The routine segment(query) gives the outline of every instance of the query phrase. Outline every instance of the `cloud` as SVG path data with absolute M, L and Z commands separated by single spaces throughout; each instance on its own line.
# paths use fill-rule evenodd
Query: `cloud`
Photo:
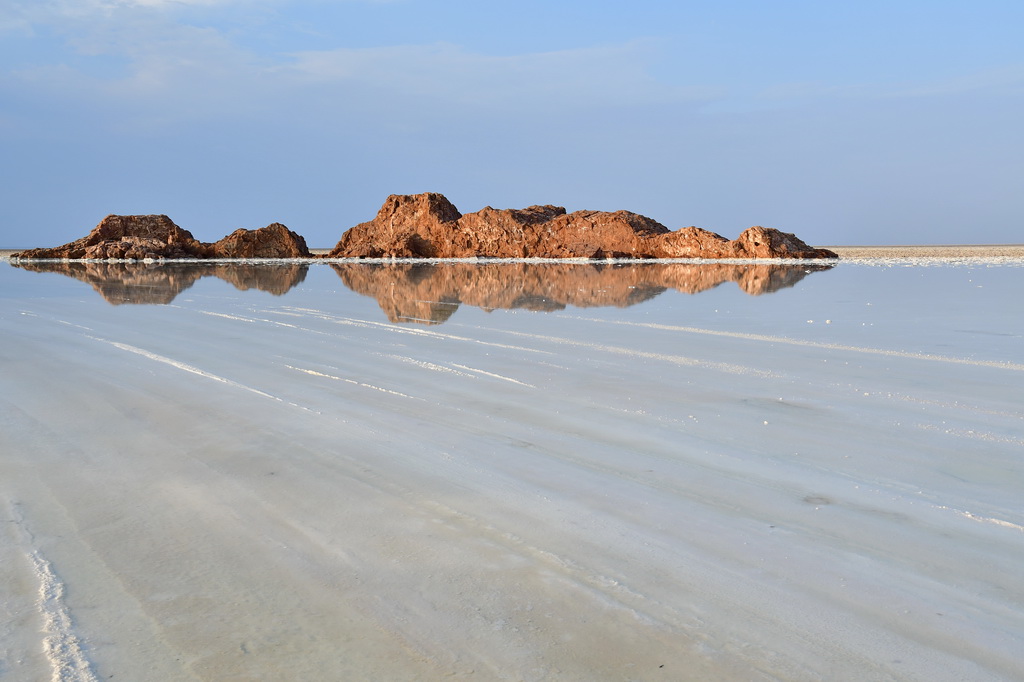
M 108 113 L 107 124 L 124 130 L 151 129 L 200 120 L 299 118 L 306 124 L 337 125 L 346 121 L 415 128 L 428 119 L 462 120 L 479 115 L 498 117 L 589 116 L 604 110 L 677 103 L 693 106 L 722 96 L 722 90 L 667 85 L 652 77 L 650 67 L 661 57 L 658 42 L 642 40 L 573 49 L 497 56 L 471 51 L 450 43 L 349 48 L 285 53 L 257 52 L 259 46 L 244 46 L 230 29 L 207 23 L 198 26 L 159 10 L 180 5 L 267 4 L 248 0 L 57 0 L 34 5 L 27 22 L 47 21 L 63 37 L 64 49 L 45 62 L 18 66 L 6 79 L 25 92 L 46 93 L 93 112 Z
M 1024 95 L 1024 64 L 1013 64 L 996 68 L 982 70 L 929 83 L 910 86 L 900 90 L 896 95 L 911 97 L 929 97 L 981 93 L 1015 95 Z
M 22 2 L 12 1 L 0 5 L 0 35 L 9 34 L 20 34 L 26 36 L 33 35 L 32 5 Z
M 934 99 L 938 98 L 1011 97 L 1018 98 L 1024 94 L 1024 64 L 1012 64 L 929 81 L 911 82 L 868 82 L 840 85 L 817 82 L 783 82 L 773 83 L 751 92 L 734 91 L 731 96 L 715 103 L 714 112 L 749 112 L 796 109 L 819 104 L 830 106 L 854 104 L 860 102 L 877 104 L 887 100 Z
M 659 83 L 649 73 L 648 67 L 655 51 L 649 43 L 637 41 L 623 44 L 508 56 L 494 56 L 471 52 L 451 44 L 413 45 L 294 53 L 290 64 L 275 68 L 275 73 L 291 81 L 317 87 L 351 87 L 363 91 L 372 90 L 386 100 L 411 104 L 467 108 L 475 111 L 486 110 L 545 111 L 555 108 L 565 111 L 669 102 L 704 101 L 719 96 L 720 92 L 712 88 L 686 88 Z

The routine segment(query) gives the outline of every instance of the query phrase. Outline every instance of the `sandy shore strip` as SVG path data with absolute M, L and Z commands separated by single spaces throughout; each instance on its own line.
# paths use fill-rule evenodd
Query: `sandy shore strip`
M 860 246 L 825 246 L 843 258 L 959 258 L 1024 257 L 1024 244 L 1015 245 L 896 245 L 886 246 L 882 245 Z

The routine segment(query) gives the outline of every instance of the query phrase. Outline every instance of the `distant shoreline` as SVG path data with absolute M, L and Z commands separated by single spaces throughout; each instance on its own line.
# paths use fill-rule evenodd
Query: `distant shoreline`
M 967 257 L 984 258 L 1003 257 L 1024 258 L 1024 244 L 1008 244 L 1004 245 L 874 245 L 852 246 L 828 246 L 824 247 L 837 253 L 841 259 L 885 258 L 962 258 Z M 12 254 L 24 249 L 0 249 L 0 259 L 8 259 Z M 311 248 L 310 252 L 317 256 L 330 252 L 331 248 Z
M 969 257 L 982 258 L 1005 257 L 1024 258 L 1024 244 L 1007 244 L 1005 245 L 892 245 L 832 246 L 823 247 L 836 252 L 842 259 L 875 258 L 960 258 Z

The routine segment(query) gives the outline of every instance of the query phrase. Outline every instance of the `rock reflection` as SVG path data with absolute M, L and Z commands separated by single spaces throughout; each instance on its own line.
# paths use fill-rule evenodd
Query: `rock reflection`
M 213 276 L 225 280 L 239 290 L 257 289 L 276 295 L 282 295 L 304 280 L 308 269 L 308 264 L 267 265 L 227 264 L 98 262 L 14 261 L 11 265 L 35 272 L 55 272 L 86 282 L 107 301 L 113 305 L 128 304 L 168 304 L 202 277 Z
M 814 264 L 797 265 L 712 263 L 700 264 L 659 263 L 484 263 L 362 263 L 331 264 L 348 288 L 358 293 L 375 298 L 390 321 L 440 324 L 448 320 L 461 303 L 489 310 L 502 308 L 553 311 L 569 307 L 627 307 L 652 299 L 668 289 L 694 294 L 716 287 L 725 282 L 734 282 L 749 295 L 762 295 L 793 286 L 811 272 L 830 269 L 832 265 Z
M 308 264 L 276 264 L 272 265 L 250 264 L 220 264 L 213 266 L 211 274 L 233 285 L 236 289 L 243 290 L 255 289 L 279 296 L 283 295 L 304 280 L 308 271 Z
M 627 307 L 648 301 L 669 289 L 693 295 L 732 281 L 749 295 L 762 295 L 793 286 L 811 272 L 831 269 L 831 264 L 754 264 L 710 263 L 692 264 L 647 262 L 625 263 L 397 263 L 364 261 L 331 264 L 349 290 L 375 299 L 390 321 L 438 324 L 447 321 L 462 303 L 487 310 L 516 309 L 552 312 L 570 307 Z M 55 272 L 86 282 L 110 304 L 168 304 L 202 277 L 215 276 L 242 290 L 255 289 L 282 296 L 306 278 L 309 263 L 268 264 L 231 263 L 32 261 L 13 261 L 12 266 L 36 272 Z

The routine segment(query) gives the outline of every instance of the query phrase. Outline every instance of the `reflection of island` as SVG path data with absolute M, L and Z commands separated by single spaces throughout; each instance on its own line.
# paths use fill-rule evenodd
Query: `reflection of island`
M 255 289 L 279 296 L 286 293 L 305 279 L 308 269 L 308 264 L 302 263 L 265 265 L 257 264 L 218 264 L 210 267 L 213 275 L 233 285 L 236 289 L 243 290 Z
M 38 272 L 57 272 L 88 283 L 108 302 L 115 305 L 128 303 L 139 304 L 169 304 L 183 291 L 205 276 L 215 276 L 228 282 L 240 290 L 257 289 L 276 295 L 282 295 L 305 279 L 308 264 L 266 265 L 232 264 L 156 263 L 37 261 L 20 261 L 11 264 L 22 269 Z
M 489 311 L 499 308 L 545 311 L 561 310 L 567 307 L 630 306 L 650 299 L 670 288 L 691 295 L 733 280 L 747 294 L 760 295 L 793 286 L 811 272 L 830 269 L 831 265 L 801 265 L 712 263 L 691 264 L 642 262 L 609 264 L 597 263 L 344 263 L 332 265 L 347 286 L 355 292 L 375 298 L 391 322 L 444 323 L 463 302 Z
M 760 295 L 793 286 L 811 272 L 831 269 L 831 264 L 745 264 L 710 262 L 695 264 L 645 262 L 617 263 L 594 262 L 582 263 L 465 262 L 417 263 L 360 262 L 331 264 L 349 290 L 375 298 L 391 322 L 444 323 L 462 303 L 487 310 L 504 309 L 555 311 L 571 307 L 626 307 L 647 301 L 670 289 L 693 295 L 731 281 L 747 294 Z M 256 289 L 281 296 L 306 278 L 308 263 L 268 264 L 153 262 L 19 261 L 11 265 L 36 272 L 57 272 L 88 283 L 111 304 L 168 304 L 202 277 L 215 276 L 242 290 Z

